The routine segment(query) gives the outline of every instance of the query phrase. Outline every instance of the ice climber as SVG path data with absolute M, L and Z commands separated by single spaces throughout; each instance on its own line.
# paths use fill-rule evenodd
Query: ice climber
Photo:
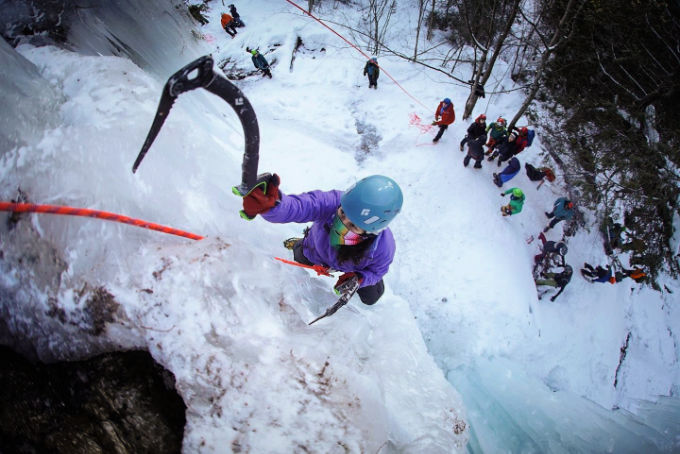
M 380 73 L 380 69 L 376 57 L 372 57 L 365 65 L 363 72 L 363 75 L 368 77 L 369 85 L 369 89 L 372 88 L 377 89 L 377 82 Z
M 329 191 L 317 190 L 295 195 L 288 195 L 279 191 L 279 177 L 274 175 L 265 193 L 259 186 L 243 198 L 244 213 L 251 218 L 260 213 L 263 218 L 272 223 L 302 223 L 313 222 L 312 226 L 305 230 L 304 238 L 288 239 L 284 244 L 293 251 L 295 261 L 308 265 L 320 265 L 343 272 L 335 286 L 336 291 L 342 292 L 343 287 L 349 283 L 359 282 L 358 294 L 363 303 L 369 305 L 376 303 L 384 291 L 383 278 L 387 272 L 395 254 L 395 241 L 388 225 L 400 211 L 404 199 L 399 185 L 389 177 L 378 175 L 370 176 L 360 180 L 346 191 L 335 190 Z
M 436 143 L 440 140 L 444 132 L 448 127 L 451 124 L 455 121 L 455 113 L 453 104 L 449 98 L 445 98 L 439 103 L 435 113 L 435 121 L 431 124 L 439 126 L 439 130 L 436 136 L 434 137 L 433 142 Z

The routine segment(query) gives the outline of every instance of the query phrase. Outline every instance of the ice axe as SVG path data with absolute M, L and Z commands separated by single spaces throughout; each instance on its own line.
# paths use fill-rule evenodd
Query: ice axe
M 243 127 L 245 140 L 245 150 L 243 158 L 241 184 L 232 188 L 233 193 L 242 197 L 246 195 L 259 186 L 266 187 L 271 178 L 271 174 L 257 175 L 259 156 L 259 128 L 257 119 L 254 109 L 246 97 L 239 88 L 223 77 L 213 71 L 213 59 L 209 56 L 202 56 L 179 70 L 169 78 L 163 89 L 155 117 L 144 143 L 132 167 L 132 172 L 135 173 L 161 129 L 175 101 L 180 94 L 199 88 L 203 88 L 220 97 L 230 105 L 237 115 Z

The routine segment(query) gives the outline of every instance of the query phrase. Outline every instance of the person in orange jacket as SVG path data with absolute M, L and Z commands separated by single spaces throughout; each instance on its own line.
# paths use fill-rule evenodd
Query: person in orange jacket
M 435 120 L 432 125 L 439 125 L 439 130 L 436 136 L 434 137 L 433 142 L 437 143 L 447 128 L 451 124 L 455 121 L 455 113 L 453 104 L 449 98 L 444 98 L 439 104 L 435 112 Z
M 222 13 L 221 18 L 221 24 L 223 28 L 233 39 L 237 33 L 234 21 L 232 16 L 226 13 Z

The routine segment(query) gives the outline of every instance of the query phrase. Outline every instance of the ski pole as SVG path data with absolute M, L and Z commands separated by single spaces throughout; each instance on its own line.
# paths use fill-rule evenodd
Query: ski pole
M 307 265 L 292 261 L 287 260 L 279 257 L 274 257 L 274 259 L 278 260 L 284 263 L 291 265 L 314 270 L 318 275 L 322 275 L 330 277 L 334 276 L 329 272 L 329 268 L 325 267 L 321 265 Z

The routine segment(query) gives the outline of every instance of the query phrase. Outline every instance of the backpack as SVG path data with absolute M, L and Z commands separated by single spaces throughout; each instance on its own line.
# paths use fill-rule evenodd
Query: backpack
M 527 135 L 527 143 L 526 147 L 530 147 L 532 145 L 535 135 L 535 130 L 531 129 L 529 129 Z
M 551 168 L 545 167 L 540 169 L 543 171 L 545 175 L 545 177 L 549 182 L 553 182 L 556 178 L 554 173 Z

